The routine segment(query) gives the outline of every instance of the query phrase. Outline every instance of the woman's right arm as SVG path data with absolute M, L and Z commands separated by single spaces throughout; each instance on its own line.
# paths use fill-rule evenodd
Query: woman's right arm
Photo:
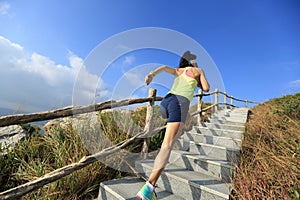
M 164 66 L 161 66 L 152 71 L 148 74 L 146 75 L 145 80 L 145 84 L 148 85 L 150 84 L 153 79 L 154 76 L 162 72 L 166 72 L 175 76 L 177 76 L 177 70 L 176 68 L 172 68 L 168 66 L 162 65 Z
M 200 72 L 199 81 L 199 85 L 203 91 L 208 92 L 210 90 L 210 86 L 206 78 L 204 71 L 200 68 L 198 68 L 199 74 Z

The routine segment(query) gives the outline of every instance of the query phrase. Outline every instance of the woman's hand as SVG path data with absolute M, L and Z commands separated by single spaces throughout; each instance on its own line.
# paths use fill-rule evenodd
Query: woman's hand
M 145 76 L 145 84 L 148 86 L 151 82 L 152 81 L 154 76 L 152 75 L 154 74 L 149 74 Z

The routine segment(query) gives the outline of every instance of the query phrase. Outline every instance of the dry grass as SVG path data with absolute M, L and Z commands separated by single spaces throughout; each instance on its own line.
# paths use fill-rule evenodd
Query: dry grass
M 115 144 L 127 139 L 138 132 L 143 129 L 145 118 L 146 108 L 133 112 L 126 113 L 116 111 L 112 112 L 96 113 L 92 115 L 84 115 L 75 121 L 66 119 L 59 123 L 53 123 L 42 136 L 36 131 L 30 135 L 5 156 L 0 157 L 0 174 L 0 191 L 4 191 L 42 176 L 57 169 L 78 161 L 83 157 L 92 153 L 96 153 L 109 145 Z M 73 200 L 84 199 L 97 199 L 100 183 L 101 182 L 128 175 L 129 174 L 118 170 L 118 161 L 116 166 L 108 166 L 102 162 L 98 161 L 59 180 L 49 184 L 22 197 L 22 199 L 69 199 Z M 155 147 L 160 145 L 163 137 L 161 133 L 151 138 L 151 146 Z M 140 142 L 129 146 L 128 151 L 140 152 L 141 147 Z M 161 126 L 163 122 L 158 115 L 154 121 L 156 127 Z M 157 107 L 154 115 L 158 114 Z M 31 128 L 28 124 L 28 128 Z
M 300 93 L 292 96 L 291 95 L 264 103 L 252 109 L 251 117 L 246 127 L 239 166 L 238 165 L 237 170 L 232 197 L 234 199 L 299 199 L 300 187 L 300 148 L 299 144 L 300 140 Z
M 11 175 L 17 179 L 19 184 L 34 180 L 41 176 L 54 170 L 79 161 L 84 156 L 89 154 L 77 133 L 71 124 L 62 128 L 59 124 L 55 127 L 52 127 L 44 136 L 36 135 L 31 137 L 26 140 L 13 151 L 14 160 L 18 162 L 17 170 Z M 121 173 L 104 165 L 99 162 L 96 162 L 59 180 L 45 186 L 22 197 L 22 199 L 92 199 L 98 194 L 99 182 L 120 176 Z

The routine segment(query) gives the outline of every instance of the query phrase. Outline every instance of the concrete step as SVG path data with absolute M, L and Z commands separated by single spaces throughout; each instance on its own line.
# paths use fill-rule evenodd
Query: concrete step
M 210 144 L 214 145 L 221 146 L 234 149 L 240 149 L 242 142 L 242 140 L 238 139 L 233 139 L 233 138 L 217 136 L 207 135 L 197 133 L 193 132 L 185 132 L 187 133 L 183 134 L 182 139 L 202 143 Z
M 237 109 L 222 109 L 217 111 L 213 114 L 248 114 L 249 110 L 250 109 L 243 109 L 245 110 Z
M 245 124 L 247 120 L 249 108 L 235 108 L 233 109 L 226 109 L 220 110 L 213 114 L 206 122 L 186 133 L 176 142 L 170 156 L 169 162 L 162 173 L 158 181 L 159 186 L 156 190 L 159 199 L 167 200 L 168 199 L 197 199 L 206 200 L 215 199 L 220 200 L 229 199 L 232 178 L 234 177 L 235 169 L 235 163 L 237 163 L 243 136 Z M 98 199 L 107 199 L 111 200 L 120 199 L 135 199 L 135 195 L 146 182 L 141 179 L 133 177 L 127 177 L 121 179 L 108 181 L 101 183 Z M 148 176 L 152 173 L 154 160 L 144 160 L 136 162 L 136 170 L 143 173 Z
M 142 188 L 145 183 L 146 182 L 142 179 L 134 177 L 124 177 L 126 178 L 112 180 L 104 182 L 103 181 L 100 185 L 98 200 L 136 200 L 136 195 L 138 191 Z M 157 188 L 155 189 L 158 199 L 161 200 L 183 200 L 185 199 L 181 197 L 173 194 L 172 193 L 167 191 L 162 188 Z
M 249 109 L 250 108 L 230 108 L 228 109 L 221 109 L 216 112 L 217 113 L 221 112 L 236 113 L 248 113 Z
M 230 121 L 244 123 L 247 121 L 248 113 L 248 109 L 244 110 L 230 110 L 224 109 L 226 110 L 217 111 L 216 113 L 212 114 L 211 119 L 225 120 Z
M 210 157 L 223 160 L 226 160 L 233 163 L 237 163 L 238 159 L 239 152 L 241 152 L 237 149 L 232 149 L 220 146 L 202 143 L 199 143 L 191 141 L 187 141 L 182 139 L 178 139 L 178 140 L 174 145 L 174 149 L 179 150 L 188 151 L 192 153 L 209 156 Z
M 218 115 L 216 116 L 214 115 L 210 117 L 212 119 L 221 120 L 235 122 L 242 123 L 246 123 L 247 121 L 247 117 L 238 115 L 236 116 L 230 116 L 230 117 L 222 115 Z
M 247 116 L 248 112 L 230 112 L 225 111 L 221 112 L 217 112 L 212 114 L 212 116 L 221 116 L 232 117 L 236 117 L 240 116 L 242 117 Z
M 221 124 L 206 122 L 202 122 L 200 125 L 200 126 L 212 129 L 213 128 L 228 130 L 243 131 L 244 133 L 245 127 L 245 126 L 234 125 L 228 124 Z
M 210 176 L 193 171 L 190 171 L 186 169 L 172 164 L 168 164 L 165 168 L 158 180 L 158 186 L 163 189 L 181 197 L 185 199 L 191 199 L 212 200 L 210 199 L 222 200 L 229 199 L 229 195 L 230 193 L 229 189 L 230 185 L 217 180 L 211 176 Z M 153 168 L 153 160 L 146 160 L 141 162 L 137 162 L 136 168 L 145 172 L 146 176 L 150 175 Z
M 239 139 L 242 140 L 243 138 L 243 131 L 237 131 L 227 130 L 215 128 L 199 127 L 201 126 L 197 127 L 196 126 L 192 128 L 191 133 L 197 133 L 205 135 L 215 136 L 226 137 L 235 139 Z
M 225 120 L 221 120 L 213 118 L 208 118 L 206 121 L 206 122 L 218 124 L 224 124 L 238 126 L 245 126 L 245 123 L 241 122 L 236 122 Z
M 188 170 L 190 170 L 198 172 L 215 177 L 217 179 L 229 183 L 232 181 L 235 170 L 234 164 L 233 166 L 229 161 L 209 157 L 207 156 L 197 154 L 184 151 L 176 150 L 172 150 L 169 161 L 170 163 L 175 165 L 179 167 L 182 167 Z

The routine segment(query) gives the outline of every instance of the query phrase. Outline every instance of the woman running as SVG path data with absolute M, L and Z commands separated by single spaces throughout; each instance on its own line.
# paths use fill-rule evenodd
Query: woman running
M 197 66 L 196 60 L 196 56 L 189 51 L 186 51 L 180 59 L 179 68 L 173 68 L 166 66 L 161 66 L 148 74 L 145 78 L 145 84 L 148 86 L 156 75 L 162 72 L 166 72 L 175 76 L 175 79 L 171 89 L 161 102 L 160 108 L 163 118 L 168 118 L 164 139 L 159 152 L 154 162 L 154 167 L 151 174 L 146 183 L 138 193 L 136 196 L 138 200 L 155 200 L 157 199 L 155 191 L 154 191 L 156 183 L 168 161 L 172 148 L 175 142 L 181 135 L 188 113 L 190 103 L 192 100 L 196 87 L 200 87 L 203 91 L 208 92 L 210 88 L 210 86 L 206 78 L 203 70 Z

